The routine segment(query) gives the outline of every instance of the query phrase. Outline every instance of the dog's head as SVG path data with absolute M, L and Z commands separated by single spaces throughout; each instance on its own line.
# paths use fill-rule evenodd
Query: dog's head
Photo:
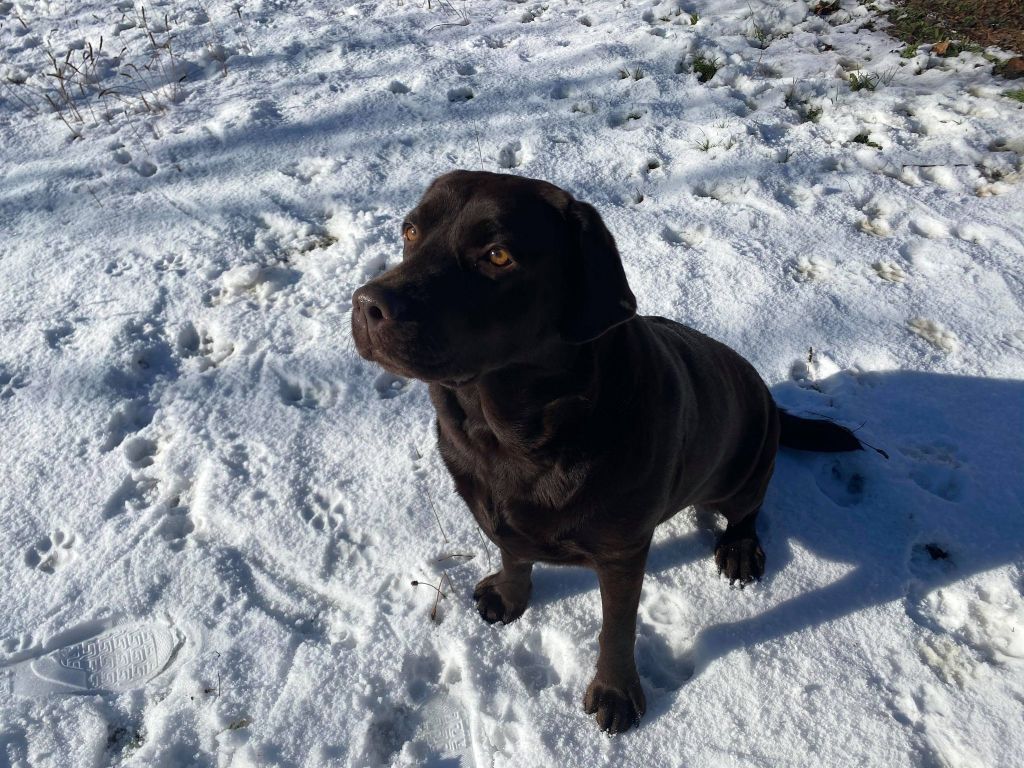
M 508 175 L 458 170 L 435 179 L 402 225 L 403 262 L 355 291 L 353 298 L 352 329 L 359 354 L 396 373 L 432 382 L 462 383 L 512 363 L 525 362 L 552 343 L 585 344 L 634 316 L 636 307 L 613 239 L 596 210 L 548 182 Z

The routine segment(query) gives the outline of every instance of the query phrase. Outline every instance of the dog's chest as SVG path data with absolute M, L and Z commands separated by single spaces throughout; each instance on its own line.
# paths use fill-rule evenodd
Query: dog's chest
M 586 483 L 585 464 L 565 460 L 565 455 L 546 440 L 544 419 L 535 414 L 516 419 L 495 418 L 484 413 L 478 401 L 463 402 L 445 392 L 431 390 L 438 417 L 438 440 L 441 454 L 458 490 L 484 532 L 504 549 L 525 559 L 559 562 L 581 562 L 580 545 L 576 538 L 579 514 L 574 501 Z
M 539 504 L 535 499 L 519 495 L 506 495 L 481 486 L 474 495 L 470 507 L 479 525 L 490 538 L 507 552 L 526 560 L 565 563 L 579 563 L 585 560 L 583 547 L 576 537 L 574 527 L 569 523 L 572 515 L 570 508 L 553 508 Z
M 451 441 L 442 427 L 439 437 L 441 454 L 460 494 L 487 536 L 507 551 L 525 559 L 559 562 L 582 562 L 581 549 L 574 535 L 574 498 L 583 479 L 574 472 L 554 463 L 533 460 L 505 449 L 501 444 L 489 439 L 481 447 L 476 440 Z

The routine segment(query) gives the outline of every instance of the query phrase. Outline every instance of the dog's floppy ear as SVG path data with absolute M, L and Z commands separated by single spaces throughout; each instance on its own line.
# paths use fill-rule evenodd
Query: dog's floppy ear
M 632 318 L 636 312 L 636 300 L 629 287 L 614 239 L 595 208 L 590 204 L 573 200 L 568 206 L 566 217 L 570 227 L 574 227 L 576 242 L 567 259 L 564 293 L 564 312 L 561 331 L 566 339 L 575 343 L 584 343 L 597 338 L 613 327 Z

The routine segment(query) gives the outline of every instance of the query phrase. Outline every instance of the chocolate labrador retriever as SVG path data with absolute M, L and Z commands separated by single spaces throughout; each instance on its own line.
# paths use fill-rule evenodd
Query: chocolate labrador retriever
M 780 444 L 816 450 L 854 450 L 862 446 L 849 431 L 828 422 L 800 419 L 780 411 L 755 369 L 731 349 L 697 331 L 661 317 L 640 317 L 613 239 L 595 208 L 545 181 L 481 172 L 456 171 L 435 179 L 402 226 L 404 262 L 358 289 L 353 296 L 352 329 L 359 354 L 394 373 L 427 381 L 436 413 L 440 452 L 457 488 L 482 529 L 501 551 L 502 569 L 479 582 L 473 595 L 485 621 L 509 623 L 524 614 L 531 591 L 531 573 L 534 562 L 584 565 L 597 570 L 603 614 L 597 670 L 583 703 L 605 732 L 629 730 L 645 712 L 645 700 L 634 659 L 635 624 L 646 559 L 655 527 L 691 504 L 721 512 L 728 525 L 715 546 L 714 561 L 730 582 L 743 585 L 762 577 L 766 561 L 754 527 Z

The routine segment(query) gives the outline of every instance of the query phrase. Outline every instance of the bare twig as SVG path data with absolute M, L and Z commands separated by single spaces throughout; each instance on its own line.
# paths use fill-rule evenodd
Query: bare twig
M 415 580 L 411 581 L 411 586 L 427 586 L 435 591 L 435 597 L 430 615 L 432 621 L 437 621 L 437 611 L 440 599 L 447 599 L 447 594 L 442 591 L 446 579 L 450 588 L 455 590 L 446 571 L 442 576 L 438 586 L 425 582 Z
M 445 532 L 442 525 L 438 514 L 433 502 L 429 488 L 424 482 L 424 487 L 429 505 L 435 517 L 439 529 L 446 544 L 451 542 L 450 541 Z
M 436 562 L 443 562 L 450 559 L 457 558 L 462 558 L 471 559 L 475 556 L 472 554 L 452 553 L 447 555 L 442 556 L 436 559 Z

